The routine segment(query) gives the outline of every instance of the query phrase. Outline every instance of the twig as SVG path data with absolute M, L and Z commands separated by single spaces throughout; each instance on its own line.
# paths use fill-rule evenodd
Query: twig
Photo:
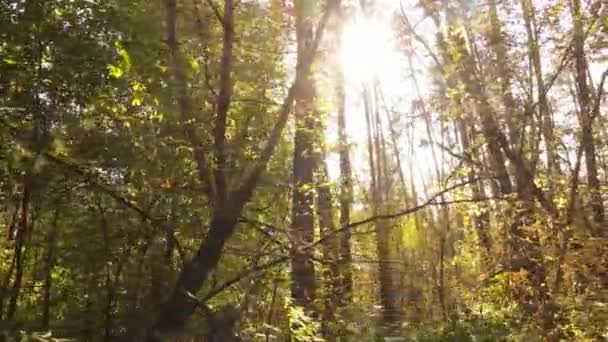
M 415 206 L 395 213 L 382 215 L 377 215 L 343 226 L 339 229 L 333 231 L 317 241 L 310 243 L 301 247 L 302 250 L 308 250 L 314 248 L 319 245 L 324 243 L 334 236 L 348 229 L 364 225 L 378 220 L 398 218 L 418 211 L 432 205 L 443 205 L 456 203 L 475 202 L 481 201 L 487 199 L 471 200 L 458 200 L 447 202 L 436 202 L 436 200 L 447 193 L 471 183 L 479 181 L 479 179 L 474 179 L 469 181 L 456 184 L 436 193 L 423 203 Z M 212 290 L 199 301 L 203 303 L 207 301 L 243 279 L 251 275 L 279 265 L 291 259 L 291 254 L 284 255 L 260 265 L 242 271 L 226 282 Z M 495 198 L 486 198 L 490 200 Z

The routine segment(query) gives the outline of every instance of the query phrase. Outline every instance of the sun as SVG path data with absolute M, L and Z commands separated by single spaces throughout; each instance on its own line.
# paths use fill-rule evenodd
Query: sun
M 372 20 L 364 18 L 359 18 L 348 24 L 343 29 L 341 52 L 341 59 L 346 81 L 352 84 L 361 84 L 369 82 L 376 79 L 387 81 L 398 73 L 399 63 L 399 58 L 397 50 L 394 45 L 393 35 L 389 23 L 383 23 L 378 20 Z

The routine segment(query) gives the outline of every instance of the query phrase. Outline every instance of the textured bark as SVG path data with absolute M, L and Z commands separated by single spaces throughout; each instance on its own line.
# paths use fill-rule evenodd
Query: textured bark
M 315 88 L 313 76 L 310 72 L 303 72 L 296 75 L 297 81 L 295 100 L 295 136 L 293 170 L 293 187 L 292 224 L 291 228 L 292 244 L 291 275 L 292 279 L 291 292 L 295 303 L 308 309 L 312 309 L 311 305 L 315 298 L 315 273 L 311 250 L 303 250 L 302 246 L 312 243 L 314 239 L 314 207 L 313 176 L 316 162 L 315 153 L 315 142 L 317 126 L 314 102 L 315 98 Z M 312 18 L 309 7 L 304 0 L 296 1 L 296 35 L 299 60 L 303 59 L 310 49 L 313 38 L 313 29 Z
M 216 212 L 210 224 L 208 236 L 203 242 L 199 248 L 195 257 L 186 264 L 180 274 L 173 293 L 171 297 L 162 309 L 156 324 L 153 329 L 162 332 L 171 332 L 180 329 L 186 322 L 189 316 L 193 314 L 199 303 L 193 297 L 206 281 L 210 273 L 215 267 L 219 261 L 224 245 L 234 230 L 237 220 L 233 213 L 242 211 L 242 208 L 235 208 L 234 212 Z M 150 338 L 154 338 L 151 334 Z

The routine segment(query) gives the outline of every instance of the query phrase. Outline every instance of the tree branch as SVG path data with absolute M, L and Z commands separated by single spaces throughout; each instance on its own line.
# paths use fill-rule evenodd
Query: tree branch
M 413 213 L 423 209 L 429 206 L 476 202 L 488 200 L 499 200 L 503 198 L 469 199 L 449 201 L 443 201 L 437 202 L 437 199 L 454 190 L 469 184 L 479 181 L 481 179 L 473 179 L 473 180 L 460 183 L 454 185 L 446 188 L 434 194 L 422 204 L 390 214 L 372 216 L 360 221 L 354 222 L 343 226 L 339 229 L 335 230 L 316 241 L 300 247 L 303 250 L 308 250 L 325 243 L 336 235 L 341 233 L 348 229 L 364 225 L 379 220 L 392 219 L 402 217 Z M 289 254 L 280 256 L 263 264 L 257 265 L 254 267 L 240 272 L 232 278 L 208 293 L 199 301 L 203 303 L 207 301 L 243 279 L 251 275 L 279 265 L 290 260 L 292 256 Z
M 270 136 L 266 144 L 261 153 L 260 158 L 250 171 L 245 173 L 244 180 L 238 189 L 231 195 L 237 203 L 244 203 L 249 199 L 253 191 L 273 154 L 281 136 L 293 106 L 295 98 L 297 83 L 300 81 L 296 79 L 289 88 L 287 95 L 281 107 L 277 121 L 271 131 Z M 298 64 L 296 74 L 301 74 L 308 71 L 312 64 L 321 41 L 328 21 L 333 12 L 333 6 L 328 6 L 318 24 L 316 34 L 310 49 L 301 63 Z

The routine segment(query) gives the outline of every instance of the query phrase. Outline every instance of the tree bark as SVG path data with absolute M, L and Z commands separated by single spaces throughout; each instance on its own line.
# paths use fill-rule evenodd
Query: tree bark
M 9 321 L 13 320 L 17 310 L 17 306 L 21 288 L 24 273 L 25 253 L 27 235 L 30 229 L 31 223 L 29 219 L 30 217 L 30 190 L 29 180 L 25 180 L 24 190 L 21 207 L 21 212 L 20 225 L 17 234 L 15 244 L 15 277 L 12 284 L 6 318 Z
M 222 254 L 225 243 L 234 234 L 238 220 L 246 204 L 252 197 L 260 178 L 275 150 L 293 106 L 296 85 L 292 84 L 280 108 L 277 120 L 272 129 L 258 160 L 246 171 L 242 181 L 236 189 L 231 191 L 226 190 L 226 200 L 213 202 L 213 209 L 206 238 L 201 242 L 194 257 L 185 263 L 179 275 L 172 294 L 163 306 L 157 318 L 147 331 L 147 341 L 162 341 L 162 335 L 175 332 L 181 329 L 200 304 L 194 297 L 207 280 L 212 270 L 216 268 Z M 174 88 L 182 118 L 187 126 L 187 135 L 194 149 L 194 158 L 197 163 L 200 181 L 204 184 L 210 184 L 209 177 L 201 142 L 189 122 L 192 117 L 191 100 L 189 96 L 184 64 L 176 35 L 177 0 L 166 0 L 167 44 L 171 53 L 171 70 Z M 308 73 L 331 11 L 326 11 L 320 21 L 314 41 L 310 49 L 298 62 L 297 73 Z M 209 191 L 212 200 L 216 191 Z
M 380 303 L 382 307 L 382 313 L 381 320 L 383 325 L 389 328 L 395 327 L 401 320 L 401 310 L 399 306 L 398 293 L 396 288 L 397 284 L 394 277 L 398 275 L 392 264 L 390 248 L 390 227 L 386 220 L 377 220 L 374 222 L 376 237 L 376 250 L 378 258 L 378 268 Z M 371 176 L 370 191 L 371 208 L 374 215 L 378 215 L 384 212 L 383 204 L 386 196 L 386 190 L 384 186 L 386 175 L 384 173 L 383 161 L 387 159 L 382 155 L 386 153 L 382 148 L 379 140 L 380 134 L 379 112 L 375 107 L 377 104 L 372 97 L 372 93 L 365 89 L 364 94 L 365 110 L 367 127 L 368 151 L 369 163 Z
M 322 247 L 322 251 L 325 263 L 323 270 L 324 275 L 323 279 L 324 283 L 324 309 L 322 314 L 323 320 L 322 324 L 323 330 L 323 334 L 326 340 L 331 341 L 336 338 L 327 327 L 328 323 L 335 322 L 335 308 L 343 303 L 340 273 L 339 257 L 340 247 L 339 235 L 335 234 L 336 226 L 334 221 L 332 196 L 324 150 L 324 146 L 320 148 L 319 158 L 317 162 L 318 167 L 318 171 L 316 183 L 317 195 L 317 215 L 319 223 L 320 234 L 320 238 L 326 238 L 326 242 Z
M 599 228 L 604 225 L 605 214 L 597 168 L 596 149 L 594 140 L 592 122 L 591 118 L 593 114 L 593 106 L 590 88 L 587 78 L 587 72 L 588 66 L 585 51 L 585 35 L 583 25 L 584 20 L 580 0 L 571 0 L 571 10 L 574 26 L 573 49 L 572 53 L 574 58 L 575 76 L 577 87 L 578 100 L 580 108 L 580 122 L 582 133 L 582 147 L 585 153 L 585 161 L 587 181 L 591 195 L 591 207 L 595 223 Z
M 498 16 L 498 10 L 496 0 L 489 0 L 490 26 L 489 41 L 491 46 L 494 51 L 495 59 L 497 70 L 497 77 L 499 81 L 500 89 L 500 93 L 504 108 L 504 118 L 507 124 L 509 131 L 510 142 L 514 148 L 519 148 L 520 144 L 519 139 L 521 132 L 521 128 L 519 122 L 520 117 L 519 112 L 516 107 L 516 103 L 511 88 L 511 71 L 503 36 L 502 26 Z
M 52 273 L 55 266 L 55 251 L 58 231 L 59 209 L 55 209 L 54 217 L 52 226 L 47 238 L 47 254 L 45 260 L 45 275 L 42 308 L 42 316 L 41 323 L 43 330 L 49 330 L 51 307 L 51 296 L 53 283 L 52 280 Z
M 308 71 L 295 75 L 298 81 L 296 88 L 295 101 L 295 138 L 293 168 L 293 187 L 292 224 L 291 228 L 292 244 L 291 276 L 292 280 L 291 290 L 293 298 L 296 304 L 310 310 L 315 297 L 315 273 L 311 250 L 303 250 L 302 246 L 312 243 L 314 239 L 314 205 L 313 176 L 316 162 L 315 153 L 315 142 L 317 127 L 316 123 L 317 117 L 315 110 L 315 87 L 312 73 Z M 296 34 L 298 54 L 298 60 L 302 60 L 310 50 L 313 38 L 312 8 L 306 1 L 300 0 L 295 2 L 296 18 Z
M 550 110 L 545 87 L 540 54 L 540 48 L 538 38 L 538 30 L 535 17 L 535 10 L 531 0 L 521 0 L 521 3 L 527 35 L 529 60 L 534 70 L 534 78 L 536 82 L 539 115 L 541 119 L 541 131 L 545 143 L 547 168 L 552 175 L 559 174 L 559 163 L 556 152 L 556 145 L 554 137 L 553 121 Z
M 340 227 L 348 227 L 350 223 L 351 208 L 353 197 L 352 174 L 350 156 L 350 148 L 347 135 L 346 124 L 345 92 L 344 85 L 344 76 L 341 64 L 337 66 L 339 71 L 337 76 L 336 87 L 338 114 L 339 152 L 340 168 Z M 345 228 L 340 241 L 340 260 L 341 270 L 342 292 L 341 296 L 344 304 L 350 303 L 352 299 L 353 284 L 352 275 L 351 234 L 350 228 Z M 336 46 L 342 46 L 339 41 Z

